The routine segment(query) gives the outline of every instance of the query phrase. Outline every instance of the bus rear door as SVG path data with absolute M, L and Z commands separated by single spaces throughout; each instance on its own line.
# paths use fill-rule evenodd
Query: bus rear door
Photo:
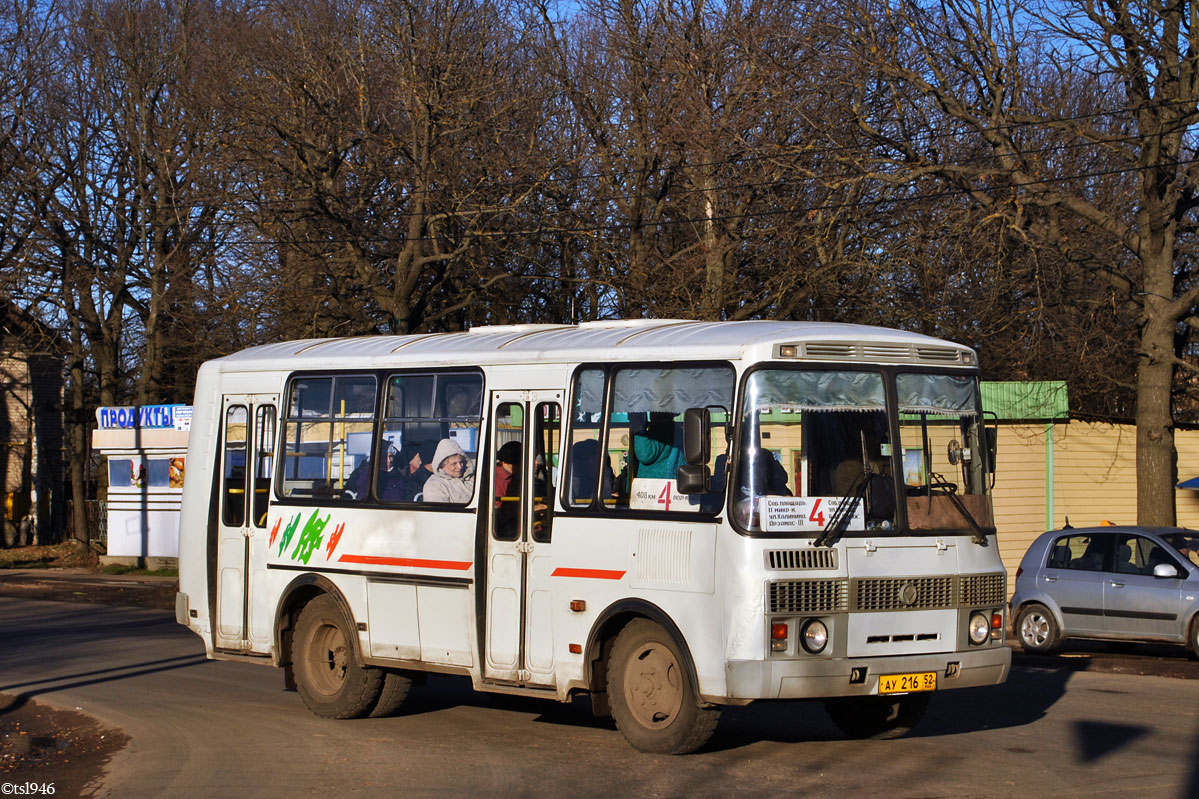
M 217 551 L 215 646 L 219 649 L 247 652 L 268 652 L 270 644 L 270 614 L 265 601 L 254 602 L 256 594 L 265 594 L 268 531 L 266 527 L 274 453 L 278 399 L 276 395 L 225 395 L 222 403 L 221 458 L 218 492 L 216 543 Z
M 495 391 L 491 396 L 490 496 L 479 499 L 488 513 L 484 679 L 533 686 L 553 686 L 554 670 L 550 592 L 551 513 L 561 422 L 561 391 Z

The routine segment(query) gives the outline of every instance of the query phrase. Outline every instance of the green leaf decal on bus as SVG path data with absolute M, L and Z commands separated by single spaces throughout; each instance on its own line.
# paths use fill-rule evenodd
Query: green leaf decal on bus
M 283 531 L 280 541 L 278 553 L 281 556 L 288 546 L 299 524 L 301 513 L 297 513 L 295 517 L 291 520 Z
M 323 531 L 331 518 L 331 514 L 322 519 L 318 519 L 320 508 L 313 512 L 302 531 L 296 547 L 291 556 L 293 560 L 298 560 L 307 565 L 313 552 L 320 547 L 323 539 Z

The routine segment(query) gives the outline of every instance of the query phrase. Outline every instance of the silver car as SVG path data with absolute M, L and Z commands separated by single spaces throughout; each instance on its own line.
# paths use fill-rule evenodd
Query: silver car
M 1038 537 L 1026 552 L 1017 571 L 1015 589 L 1010 606 L 1016 634 L 1026 652 L 1048 653 L 1067 637 L 1106 640 L 1113 649 L 1126 649 L 1140 642 L 1182 643 L 1199 658 L 1199 532 L 1177 528 L 1121 526 L 1053 530 Z

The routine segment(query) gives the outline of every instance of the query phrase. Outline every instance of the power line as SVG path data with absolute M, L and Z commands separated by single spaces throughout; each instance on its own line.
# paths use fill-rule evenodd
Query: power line
M 731 156 L 720 160 L 692 163 L 683 161 L 660 166 L 650 171 L 661 173 L 682 170 L 725 167 L 783 158 L 821 157 L 846 152 L 858 152 L 868 149 L 863 143 L 851 145 L 818 147 L 784 146 L 776 152 L 747 156 Z M 498 189 L 527 188 L 579 183 L 603 179 L 615 183 L 618 179 L 639 174 L 647 170 L 628 169 L 591 173 L 575 176 L 559 176 L 551 175 L 490 182 L 470 187 L 467 192 L 486 192 Z M 768 180 L 747 181 L 710 187 L 672 188 L 670 196 L 683 196 L 711 191 L 728 191 L 765 186 L 783 186 L 802 180 L 825 179 L 851 179 L 858 176 L 857 172 L 838 173 L 795 177 L 780 177 Z M 1142 140 L 1143 136 L 1127 135 L 1107 138 L 1101 141 L 1085 141 L 1027 149 L 1015 149 L 1012 154 L 1019 157 L 1039 156 L 1132 143 Z M 201 195 L 171 205 L 178 209 L 192 209 L 218 204 L 230 204 L 225 196 Z M 245 204 L 260 207 L 275 207 L 312 202 L 312 198 L 260 198 L 246 199 Z M 452 197 L 453 188 L 446 187 L 400 190 L 403 196 Z M 958 135 L 946 133 L 938 136 L 926 137 L 925 141 L 953 138 L 957 141 Z M 656 195 L 634 194 L 627 198 L 631 200 L 645 199 Z M 792 169 L 801 168 L 800 163 L 789 165 Z M 1002 130 L 1006 128 L 998 127 L 987 130 Z M 354 167 L 346 165 L 352 173 Z
M 802 216 L 817 213 L 867 207 L 877 208 L 884 205 L 902 205 L 955 196 L 971 196 L 978 192 L 986 193 L 995 189 L 954 188 L 936 191 L 845 202 L 801 206 L 793 208 L 767 208 L 741 213 L 659 220 L 632 220 L 580 226 L 558 226 L 492 231 L 480 230 L 464 234 L 476 238 L 496 238 L 529 236 L 549 234 L 592 234 L 612 232 L 638 227 L 657 228 L 697 225 L 758 217 Z M 373 236 L 325 237 L 309 241 L 260 237 L 241 239 L 226 239 L 222 242 L 228 246 L 273 245 L 337 245 L 351 243 L 387 244 L 414 241 L 443 241 L 446 237 L 428 236 L 419 237 L 371 235 Z M 1051 185 L 1118 175 L 1132 174 L 1155 169 L 1154 165 L 1132 166 L 1043 178 L 999 187 L 1003 189 L 1017 190 L 1023 187 Z M 213 221 L 208 224 L 229 227 L 250 227 L 254 222 Z M 1179 159 L 1172 163 L 1181 166 L 1199 163 L 1199 158 Z M 55 244 L 55 240 L 39 235 L 31 239 L 42 243 Z M 489 212 L 496 216 L 513 212 L 513 208 Z M 483 211 L 463 211 L 462 215 Z M 821 180 L 815 177 L 804 180 Z

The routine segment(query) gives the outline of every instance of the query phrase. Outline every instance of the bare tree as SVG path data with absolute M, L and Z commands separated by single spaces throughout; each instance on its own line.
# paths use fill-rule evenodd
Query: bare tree
M 211 352 L 192 330 L 196 304 L 195 277 L 215 263 L 222 236 L 216 227 L 225 204 L 211 104 L 204 87 L 219 81 L 212 33 L 216 7 L 208 2 L 78 0 L 64 5 L 54 53 L 57 69 L 38 77 L 37 148 L 29 148 L 29 183 L 45 193 L 31 222 L 37 235 L 23 248 L 18 278 L 22 302 L 40 319 L 59 330 L 61 346 L 68 361 L 68 436 L 76 509 L 75 534 L 87 535 L 83 511 L 89 454 L 88 426 L 95 406 L 180 400 L 190 392 L 195 366 Z
M 15 276 L 25 244 L 35 228 L 46 194 L 45 187 L 37 178 L 36 154 L 38 138 L 35 120 L 39 104 L 44 101 L 45 80 L 54 68 L 54 36 L 58 17 L 52 4 L 44 4 L 31 0 L 5 0 L 0 6 L 0 268 Z M 0 289 L 11 295 L 20 294 L 21 286 L 9 284 Z
M 894 182 L 935 176 L 1008 224 L 1013 232 L 1053 244 L 1068 262 L 1090 270 L 1091 280 L 1110 286 L 1119 314 L 1137 327 L 1136 410 L 1139 523 L 1173 523 L 1173 430 L 1171 395 L 1176 369 L 1195 369 L 1175 347 L 1180 325 L 1191 324 L 1199 290 L 1192 278 L 1196 180 L 1191 129 L 1199 116 L 1194 3 L 1163 4 L 1133 0 L 1060 3 L 948 0 L 934 4 L 900 1 L 849 3 L 837 29 L 845 34 L 847 58 L 864 66 L 847 92 L 857 108 L 860 127 L 874 145 L 872 170 Z M 1121 246 L 1115 257 L 1095 258 L 1084 252 L 1092 240 Z M 1072 158 L 1064 169 L 1060 154 L 1084 148 L 1089 159 Z M 1092 169 L 1078 169 L 1088 159 Z
M 256 171 L 250 182 L 264 236 L 277 242 L 279 263 L 297 290 L 288 306 L 297 312 L 308 303 L 311 333 L 406 332 L 422 326 L 459 325 L 479 314 L 493 288 L 514 276 L 512 270 L 490 268 L 498 259 L 485 257 L 491 242 L 500 242 L 539 179 L 539 100 L 517 20 L 504 0 L 438 0 L 432 3 L 298 0 L 256 17 L 251 68 L 243 85 L 232 97 L 236 115 L 254 122 L 244 129 L 246 158 Z

